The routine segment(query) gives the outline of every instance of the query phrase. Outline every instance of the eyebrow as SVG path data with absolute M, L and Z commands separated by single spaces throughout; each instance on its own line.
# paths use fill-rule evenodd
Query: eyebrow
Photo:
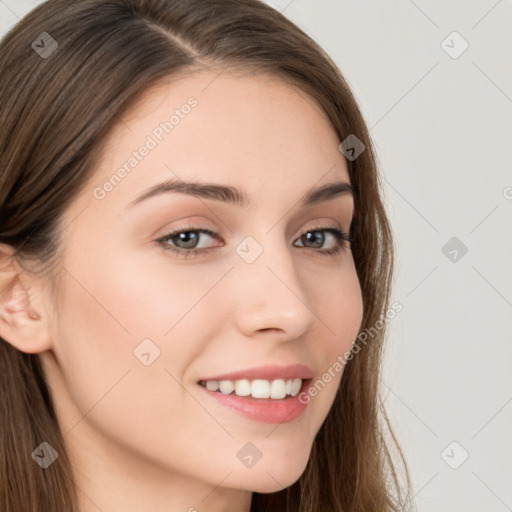
M 166 193 L 180 193 L 211 200 L 219 201 L 243 207 L 247 207 L 249 203 L 249 199 L 246 193 L 232 186 L 216 184 L 195 182 L 186 182 L 172 178 L 150 188 L 128 204 L 126 208 L 130 208 L 152 197 Z M 350 183 L 339 181 L 325 184 L 318 188 L 307 191 L 300 200 L 300 206 L 311 206 L 324 201 L 331 200 L 340 196 L 349 194 L 354 197 L 354 190 Z

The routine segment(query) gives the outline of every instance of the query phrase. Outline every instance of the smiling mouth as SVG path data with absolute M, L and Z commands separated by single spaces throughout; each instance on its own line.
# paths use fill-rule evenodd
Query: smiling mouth
M 243 397 L 261 399 L 267 399 L 282 400 L 287 398 L 297 396 L 304 383 L 312 379 L 305 379 L 295 378 L 293 379 L 277 379 L 271 380 L 259 379 L 247 380 L 249 379 L 231 380 L 202 380 L 198 383 L 209 391 L 221 393 L 225 395 L 235 395 L 239 397 Z

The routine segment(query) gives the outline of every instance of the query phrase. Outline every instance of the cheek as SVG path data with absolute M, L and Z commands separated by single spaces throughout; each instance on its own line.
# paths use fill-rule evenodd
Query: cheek
M 121 314 L 119 302 L 114 301 L 110 293 L 112 289 L 110 281 L 100 272 L 90 272 L 86 266 L 78 266 L 74 268 L 68 265 L 69 271 L 63 291 L 63 306 L 59 318 L 58 333 L 55 340 L 55 354 L 59 362 L 59 368 L 64 380 L 65 391 L 61 390 L 62 395 L 66 396 L 62 403 L 69 398 L 76 408 L 77 418 L 72 418 L 71 422 L 79 420 L 110 390 L 117 386 L 116 393 L 123 389 L 122 385 L 115 386 L 122 381 L 132 366 L 134 358 L 132 353 L 134 340 L 131 335 L 130 328 L 126 315 Z
M 66 266 L 69 271 L 63 287 L 63 308 L 57 328 L 56 351 L 69 392 L 84 413 L 128 372 L 132 372 L 125 380 L 138 379 L 140 370 L 144 372 L 142 386 L 154 389 L 176 389 L 169 385 L 170 376 L 163 370 L 166 369 L 180 381 L 188 365 L 202 349 L 200 341 L 209 338 L 208 328 L 214 328 L 216 311 L 208 300 L 202 300 L 225 270 L 208 270 L 208 274 L 188 271 L 176 265 L 172 270 L 164 257 L 156 259 L 138 255 L 133 258 L 107 257 L 107 249 L 101 262 L 90 253 L 82 261 L 70 259 Z M 191 333 L 202 332 L 202 338 L 196 342 Z M 128 389 L 125 382 L 119 389 Z M 140 395 L 140 387 L 133 390 Z M 121 403 L 127 402 L 120 396 Z
M 225 272 L 230 269 L 228 265 L 211 264 L 202 268 L 179 264 L 169 256 L 160 253 L 159 248 L 126 257 L 122 262 L 116 261 L 109 264 L 110 268 L 103 271 L 105 281 L 97 283 L 114 316 L 119 319 L 130 333 L 133 340 L 147 337 L 161 338 L 166 335 L 168 340 L 172 333 L 186 321 L 190 315 L 194 316 L 194 309 Z
M 312 383 L 310 388 L 302 397 L 303 401 L 312 404 L 311 410 L 315 410 L 317 429 L 321 425 L 328 413 L 334 400 L 340 384 L 348 355 L 359 332 L 363 316 L 363 303 L 360 285 L 352 258 L 347 264 L 339 267 L 338 272 L 331 272 L 329 279 L 325 278 L 310 283 L 312 301 L 312 305 L 318 316 L 318 332 L 322 334 L 317 337 L 311 336 L 311 352 L 315 358 L 320 373 Z
M 334 359 L 350 347 L 356 338 L 360 328 L 363 316 L 363 305 L 361 288 L 352 257 L 342 263 L 337 270 L 330 269 L 330 273 L 310 281 L 309 286 L 311 291 L 312 305 L 318 316 L 320 326 L 325 334 L 324 336 L 326 352 Z
M 145 277 L 139 268 L 126 264 L 109 265 L 105 264 L 94 268 L 85 266 L 67 267 L 74 278 L 69 278 L 63 287 L 64 299 L 58 327 L 55 350 L 63 380 L 54 380 L 59 399 L 58 404 L 66 431 L 73 430 L 75 435 L 80 435 L 81 430 L 91 427 L 133 451 L 142 450 L 148 446 L 148 436 L 164 442 L 163 433 L 174 432 L 182 426 L 187 408 L 187 396 L 174 379 L 179 380 L 193 355 L 193 347 L 182 342 L 184 332 L 192 328 L 186 317 L 167 337 L 163 336 L 184 314 L 197 300 L 193 292 L 177 294 L 174 286 Z M 126 275 L 135 277 L 126 280 Z M 182 416 L 175 411 L 184 411 Z

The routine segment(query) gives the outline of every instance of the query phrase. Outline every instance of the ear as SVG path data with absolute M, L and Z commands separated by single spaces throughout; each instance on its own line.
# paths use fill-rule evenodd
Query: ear
M 22 268 L 15 257 L 15 250 L 9 245 L 0 243 L 0 337 L 22 352 L 29 353 L 39 353 L 51 349 L 51 339 L 48 329 L 48 320 L 43 305 L 43 287 L 40 279 Z

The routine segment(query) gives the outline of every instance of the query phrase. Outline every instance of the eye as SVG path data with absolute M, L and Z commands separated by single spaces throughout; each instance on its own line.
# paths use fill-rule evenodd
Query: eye
M 162 246 L 164 250 L 169 250 L 173 252 L 186 257 L 190 254 L 209 252 L 213 247 L 203 249 L 197 247 L 202 234 L 214 238 L 218 236 L 212 231 L 208 229 L 198 228 L 188 228 L 180 227 L 167 234 L 163 237 L 156 240 L 157 243 Z M 170 241 L 173 245 L 169 245 Z
M 216 233 L 208 229 L 192 227 L 180 227 L 175 230 L 154 241 L 158 244 L 166 251 L 170 251 L 186 258 L 189 254 L 208 253 L 214 248 L 224 246 L 223 242 L 217 245 L 204 248 L 199 247 L 199 241 L 205 236 L 212 238 L 220 238 Z M 324 255 L 334 255 L 346 250 L 350 250 L 350 244 L 353 240 L 350 234 L 342 231 L 334 227 L 328 226 L 312 228 L 305 232 L 297 239 L 302 245 L 296 246 L 314 250 L 314 251 Z M 317 250 L 322 247 L 330 237 L 334 245 L 327 249 Z
M 299 237 L 299 241 L 306 247 L 315 249 L 324 245 L 326 239 L 330 237 L 334 240 L 334 244 L 331 248 L 316 252 L 326 255 L 335 255 L 346 249 L 350 248 L 350 245 L 353 240 L 351 235 L 334 227 L 317 227 L 309 230 Z M 329 235 L 326 237 L 325 232 Z

